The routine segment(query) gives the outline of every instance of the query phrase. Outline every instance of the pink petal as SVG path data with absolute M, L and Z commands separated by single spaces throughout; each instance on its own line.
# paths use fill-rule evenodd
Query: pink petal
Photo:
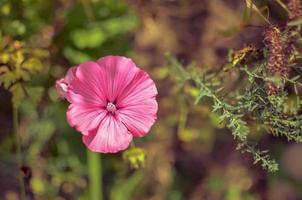
M 126 107 L 130 105 L 135 105 L 149 99 L 155 98 L 158 93 L 155 84 L 148 74 L 142 70 L 139 70 L 139 72 L 135 74 L 135 76 L 131 82 L 125 89 L 117 101 L 117 106 L 121 108 Z
M 69 86 L 68 88 L 70 82 L 74 79 L 76 70 L 77 70 L 77 67 L 73 67 L 69 69 L 65 77 L 61 79 L 56 81 L 56 87 L 57 91 L 59 94 L 60 98 L 65 99 L 65 98 L 69 101 L 67 93 L 69 88 Z
M 147 134 L 154 123 L 156 119 L 156 114 L 158 109 L 158 105 L 156 99 L 157 91 L 156 87 L 154 83 L 147 73 L 141 70 L 135 75 L 135 76 L 130 84 L 125 89 L 120 97 L 117 102 L 118 109 L 118 116 L 132 134 L 137 137 L 141 137 Z
M 100 123 L 107 114 L 107 111 L 102 108 L 93 106 L 87 106 L 80 105 L 70 104 L 67 111 L 67 120 L 71 127 L 75 127 L 77 131 L 81 132 L 83 135 L 87 135 L 89 131 L 94 129 L 97 128 Z
M 128 131 L 126 127 L 113 115 L 107 115 L 100 124 L 98 128 L 93 131 L 90 132 L 88 136 L 83 136 L 82 138 L 83 142 L 91 151 L 103 153 L 115 153 L 122 150 L 126 149 L 129 145 L 132 140 L 132 136 Z
M 69 89 L 67 95 L 70 102 L 75 104 L 80 105 L 106 106 L 107 102 L 104 89 L 103 91 L 104 79 L 104 72 L 97 63 L 93 62 L 86 62 L 78 66 L 75 74 L 75 78 L 73 78 L 69 84 Z
M 107 56 L 97 61 L 101 67 L 105 69 L 107 75 L 106 88 L 108 92 L 109 101 L 116 102 L 118 109 L 118 117 L 125 125 L 134 136 L 141 137 L 145 135 L 148 132 L 155 121 L 158 107 L 155 97 L 158 93 L 155 85 L 147 73 L 136 67 L 132 60 L 124 57 L 116 56 Z
M 119 56 L 107 56 L 102 58 L 97 61 L 101 68 L 105 70 L 106 75 L 104 78 L 105 82 L 104 83 L 106 88 L 108 100 L 111 102 L 117 101 L 124 91 L 126 87 L 130 84 L 135 76 L 139 71 L 139 70 L 131 59 L 125 57 Z
M 119 119 L 123 122 L 132 135 L 136 137 L 142 137 L 147 134 L 154 123 L 157 117 L 156 114 L 158 109 L 158 105 L 156 100 L 154 96 L 153 98 L 147 99 L 144 101 L 136 102 L 136 104 L 130 104 L 127 106 L 117 111 L 117 115 Z
M 66 76 L 64 78 L 65 82 L 68 84 L 75 78 L 76 70 L 77 72 L 77 67 L 71 67 L 67 72 Z
M 66 97 L 67 92 L 68 88 L 68 86 L 64 80 L 63 78 L 61 79 L 56 81 L 56 89 L 58 93 L 60 98 L 65 99 Z

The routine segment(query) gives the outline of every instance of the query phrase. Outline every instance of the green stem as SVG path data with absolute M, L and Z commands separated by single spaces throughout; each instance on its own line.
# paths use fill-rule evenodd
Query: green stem
M 102 179 L 102 172 L 101 159 L 101 155 L 97 153 L 92 152 L 87 149 L 87 156 L 89 171 L 89 196 L 90 200 L 102 200 L 103 198 Z
M 23 176 L 20 170 L 23 165 L 21 150 L 21 140 L 20 136 L 18 132 L 18 125 L 19 127 L 18 120 L 18 108 L 15 106 L 13 106 L 13 129 L 15 137 L 16 153 L 16 157 L 18 169 L 18 176 L 20 188 L 21 200 L 25 200 L 26 199 L 25 184 L 23 177 Z

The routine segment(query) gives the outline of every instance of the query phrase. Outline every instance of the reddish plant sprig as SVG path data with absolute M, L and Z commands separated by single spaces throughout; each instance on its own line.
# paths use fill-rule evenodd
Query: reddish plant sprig
M 282 39 L 282 35 L 280 30 L 275 26 L 270 26 L 265 32 L 265 41 L 267 42 L 269 50 L 269 55 L 267 64 L 266 68 L 266 72 L 267 76 L 280 76 L 284 78 L 287 78 L 290 70 L 288 66 L 289 60 L 288 55 L 291 51 L 289 45 L 287 48 L 286 46 Z M 267 91 L 269 95 L 273 95 L 277 93 L 279 90 L 281 88 L 271 81 L 267 81 Z
M 289 13 L 289 17 L 291 20 L 300 18 L 302 15 L 302 8 L 301 1 L 299 0 L 288 0 L 287 6 L 288 6 Z

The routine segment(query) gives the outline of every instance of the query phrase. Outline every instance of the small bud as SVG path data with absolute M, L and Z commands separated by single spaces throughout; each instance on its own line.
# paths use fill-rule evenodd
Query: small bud
M 127 150 L 123 153 L 123 159 L 127 162 L 128 162 L 131 168 L 137 169 L 143 167 L 144 167 L 145 163 L 145 156 L 146 158 L 145 151 L 143 149 L 136 147 L 134 147 Z

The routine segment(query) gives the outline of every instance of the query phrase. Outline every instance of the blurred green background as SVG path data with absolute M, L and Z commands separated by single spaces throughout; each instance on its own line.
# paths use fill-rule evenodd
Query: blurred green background
M 248 43 L 262 44 L 264 30 L 258 27 L 239 28 L 246 3 L 240 0 L 130 0 L 126 1 L 114 0 L 0 0 L 0 40 L 5 37 L 24 42 L 28 48 L 37 48 L 47 54 L 47 58 L 39 59 L 42 71 L 31 78 L 28 84 L 39 97 L 40 101 L 24 100 L 19 107 L 19 130 L 22 142 L 22 157 L 28 173 L 27 180 L 27 190 L 29 199 L 51 200 L 88 199 L 88 171 L 85 146 L 81 143 L 81 135 L 68 126 L 65 115 L 67 107 L 67 103 L 58 99 L 54 86 L 55 80 L 64 76 L 68 68 L 87 60 L 94 60 L 106 55 L 121 55 L 133 58 L 137 65 L 146 70 L 155 81 L 159 91 L 159 108 L 158 119 L 147 137 L 134 140 L 136 145 L 146 152 L 144 168 L 132 169 L 124 159 L 122 153 L 102 155 L 103 181 L 103 199 L 118 200 L 180 200 L 184 199 L 197 200 L 201 199 L 214 200 L 258 200 L 262 199 L 279 200 L 302 200 L 302 146 L 265 134 L 254 131 L 252 137 L 262 139 L 261 147 L 270 149 L 273 156 L 280 164 L 280 171 L 271 175 L 257 165 L 253 165 L 253 158 L 235 150 L 236 145 L 228 130 L 218 123 L 218 117 L 210 111 L 208 104 L 195 106 L 193 98 L 182 93 L 167 65 L 165 53 L 170 51 L 184 64 L 194 62 L 202 68 L 219 68 L 225 61 L 229 48 L 239 48 Z M 18 170 L 16 163 L 13 132 L 11 94 L 1 86 L 0 96 L 0 199 L 9 200 L 19 199 Z M 284 20 L 284 13 L 271 1 L 261 1 L 270 8 L 270 14 L 273 20 L 280 21 Z M 226 72 L 226 79 L 230 81 L 235 74 Z M 189 87 L 184 89 L 193 96 L 195 91 Z M 254 22 L 261 25 L 261 19 L 255 18 Z M 232 88 L 232 82 L 225 86 Z

